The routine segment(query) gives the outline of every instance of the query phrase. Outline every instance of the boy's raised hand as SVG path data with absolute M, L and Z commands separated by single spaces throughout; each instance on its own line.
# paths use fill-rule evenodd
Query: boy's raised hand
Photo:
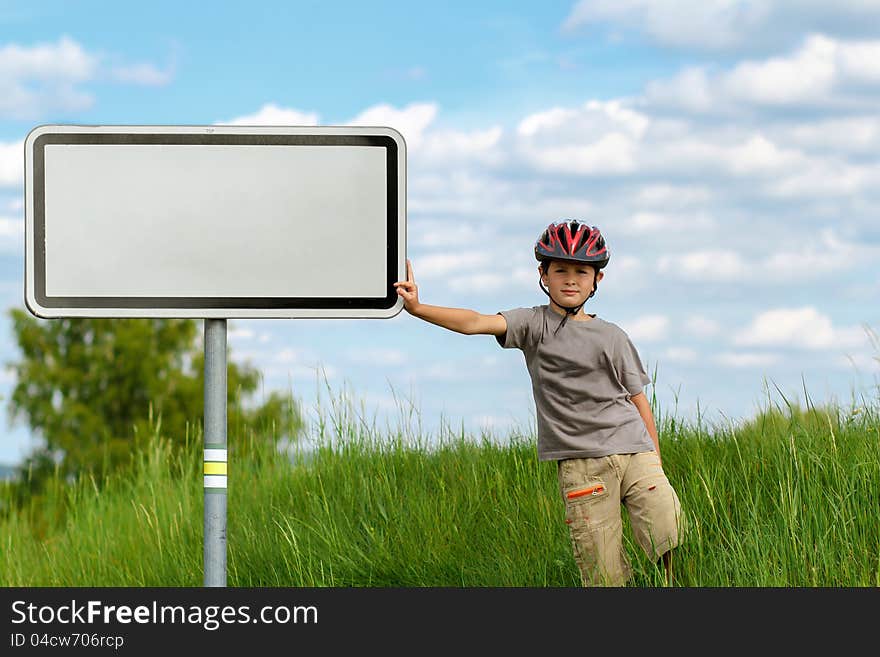
M 415 309 L 419 306 L 418 291 L 418 287 L 414 280 L 413 272 L 411 262 L 407 259 L 407 281 L 399 281 L 394 284 L 398 295 L 403 298 L 405 308 L 410 314 L 414 314 Z

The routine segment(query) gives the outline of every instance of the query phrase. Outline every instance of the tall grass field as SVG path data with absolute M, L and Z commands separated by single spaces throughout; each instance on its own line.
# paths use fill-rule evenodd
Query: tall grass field
M 229 427 L 227 582 L 231 587 L 580 587 L 557 485 L 555 462 L 538 462 L 534 436 L 529 432 L 473 437 L 450 431 L 428 440 L 409 427 L 379 432 L 343 398 L 334 402 L 331 418 L 322 413 L 301 446 L 281 451 L 254 429 Z M 880 587 L 880 414 L 876 405 L 815 407 L 771 402 L 752 421 L 726 427 L 684 423 L 655 409 L 664 467 L 680 498 L 690 532 L 673 557 L 673 587 Z M 132 469 L 99 482 L 87 477 L 70 483 L 55 479 L 31 505 L 12 506 L 8 483 L 0 491 L 0 586 L 203 586 L 202 435 L 166 438 L 158 421 L 147 450 L 135 455 Z M 665 586 L 662 572 L 641 554 L 625 521 L 625 543 L 635 571 L 630 587 Z M 185 443 L 172 457 L 171 440 Z

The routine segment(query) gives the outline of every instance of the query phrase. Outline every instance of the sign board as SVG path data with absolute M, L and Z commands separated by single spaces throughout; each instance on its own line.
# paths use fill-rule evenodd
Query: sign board
M 25 141 L 25 302 L 32 314 L 42 317 L 333 318 L 390 318 L 404 307 L 392 284 L 406 278 L 406 147 L 401 134 L 388 127 L 111 126 L 44 125 L 31 130 Z

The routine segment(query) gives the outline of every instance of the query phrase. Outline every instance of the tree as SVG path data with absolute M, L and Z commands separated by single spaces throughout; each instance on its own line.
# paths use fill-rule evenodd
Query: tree
M 130 319 L 70 318 L 40 320 L 15 307 L 10 313 L 16 338 L 23 357 L 19 362 L 7 362 L 18 378 L 8 404 L 12 422 L 24 417 L 31 429 L 46 442 L 29 456 L 24 468 L 30 468 L 32 479 L 58 469 L 65 478 L 87 472 L 101 474 L 129 463 L 132 451 L 149 432 L 150 417 L 161 418 L 161 433 L 177 445 L 184 445 L 184 436 L 202 428 L 204 395 L 204 349 L 195 342 L 199 325 L 193 319 Z M 303 423 L 293 403 L 274 392 L 262 406 L 246 410 L 244 402 L 257 388 L 261 374 L 253 368 L 232 363 L 227 348 L 227 409 L 228 435 L 243 425 L 253 425 L 265 435 L 273 424 L 277 434 L 266 439 L 295 438 Z

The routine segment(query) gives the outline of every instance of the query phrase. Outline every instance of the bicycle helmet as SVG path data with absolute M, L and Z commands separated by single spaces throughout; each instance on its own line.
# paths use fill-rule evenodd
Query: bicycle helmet
M 558 260 L 588 264 L 594 267 L 597 274 L 600 269 L 606 266 L 610 258 L 610 253 L 606 246 L 604 238 L 597 227 L 588 225 L 577 220 L 569 220 L 551 223 L 536 241 L 534 249 L 536 259 L 544 264 L 550 260 Z M 594 276 L 593 291 L 579 306 L 566 306 L 557 302 L 557 305 L 565 310 L 566 314 L 558 326 L 554 334 L 564 325 L 569 315 L 576 315 L 580 309 L 596 292 L 596 281 Z M 552 299 L 551 295 L 539 279 L 539 287 Z
M 542 234 L 535 244 L 535 255 L 537 260 L 556 259 L 590 264 L 601 269 L 607 265 L 610 255 L 600 231 L 597 227 L 592 227 L 577 220 L 572 220 L 551 224 Z

